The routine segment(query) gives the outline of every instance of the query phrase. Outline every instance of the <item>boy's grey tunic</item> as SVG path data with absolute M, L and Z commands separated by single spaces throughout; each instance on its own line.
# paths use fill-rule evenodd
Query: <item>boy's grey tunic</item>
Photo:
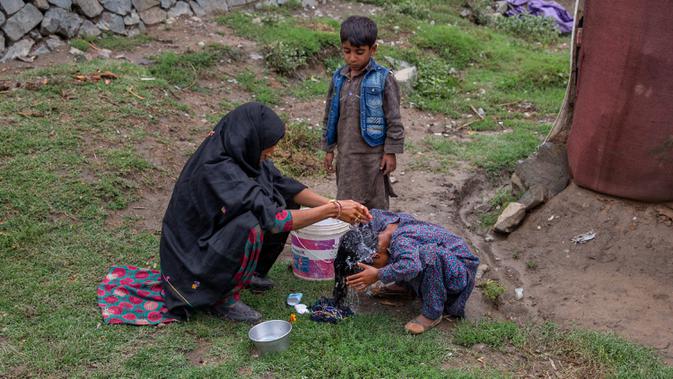
M 337 184 L 337 199 L 351 199 L 361 203 L 369 208 L 388 209 L 389 205 L 389 196 L 396 196 L 392 191 L 389 178 L 383 175 L 379 167 L 384 153 L 402 153 L 404 144 L 404 131 L 399 110 L 400 104 L 400 95 L 399 88 L 391 72 L 386 79 L 384 91 L 383 107 L 387 128 L 387 135 L 384 145 L 373 147 L 369 146 L 361 136 L 360 121 L 360 87 L 366 71 L 359 75 L 344 82 L 340 96 L 340 111 L 337 129 L 337 144 L 326 145 L 326 128 L 332 94 L 334 89 L 332 84 L 328 92 L 324 119 L 323 148 L 327 152 L 337 150 L 336 164 Z M 350 69 L 347 65 L 340 72 L 350 78 Z

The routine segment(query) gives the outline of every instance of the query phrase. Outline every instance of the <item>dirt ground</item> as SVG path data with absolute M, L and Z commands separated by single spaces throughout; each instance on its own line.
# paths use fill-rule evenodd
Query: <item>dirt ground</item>
M 476 226 L 476 208 L 485 203 L 502 183 L 490 183 L 483 174 L 466 165 L 459 165 L 446 174 L 410 169 L 413 159 L 422 159 L 422 151 L 404 154 L 399 157 L 394 188 L 400 197 L 392 200 L 392 209 L 412 213 L 422 219 L 440 224 L 469 241 L 489 268 L 484 277 L 500 279 L 507 287 L 503 303 L 497 308 L 484 300 L 477 289 L 468 304 L 467 317 L 474 320 L 486 317 L 519 321 L 554 321 L 564 325 L 611 331 L 657 350 L 669 363 L 673 363 L 673 301 L 673 230 L 668 219 L 659 215 L 653 205 L 626 201 L 594 193 L 572 185 L 556 197 L 530 214 L 520 228 L 507 237 L 495 235 L 495 241 L 487 242 Z M 248 95 L 227 81 L 229 72 L 237 68 L 224 66 L 217 69 L 221 77 L 201 82 L 210 92 L 178 92 L 177 96 L 192 109 L 192 113 L 163 120 L 154 126 L 176 143 L 164 144 L 149 140 L 139 148 L 143 155 L 163 172 L 153 189 L 143 192 L 138 202 L 110 217 L 109 225 L 118 225 L 131 217 L 139 228 L 159 233 L 163 214 L 175 180 L 188 156 L 212 127 L 205 117 L 218 113 L 220 99 L 245 100 Z M 181 51 L 198 48 L 200 42 L 215 42 L 238 47 L 248 54 L 258 51 L 255 43 L 234 36 L 230 30 L 209 20 L 183 19 L 171 25 L 149 28 L 148 33 L 156 41 L 127 52 L 114 52 L 112 57 L 142 63 L 150 56 L 165 50 Z M 402 114 L 409 141 L 418 142 L 425 136 L 429 125 L 449 122 L 445 117 L 404 107 Z M 287 113 L 291 119 L 304 119 L 314 126 L 321 120 L 325 102 L 321 100 L 280 104 L 275 110 Z M 41 57 L 32 63 L 14 62 L 3 65 L 0 75 L 9 78 L 13 73 L 37 67 L 74 61 L 64 46 L 60 51 Z M 348 3 L 332 2 L 317 9 L 322 15 L 337 16 L 352 13 L 371 13 L 374 8 Z M 328 196 L 335 195 L 334 177 L 307 179 L 313 189 Z M 571 243 L 571 237 L 592 230 L 596 233 L 596 239 L 580 245 Z M 263 68 L 261 61 L 248 60 L 245 67 L 261 72 Z M 513 290 L 518 287 L 524 288 L 524 300 L 516 300 Z M 392 308 L 398 312 L 413 312 L 413 308 Z M 373 300 L 363 298 L 364 306 L 374 306 Z

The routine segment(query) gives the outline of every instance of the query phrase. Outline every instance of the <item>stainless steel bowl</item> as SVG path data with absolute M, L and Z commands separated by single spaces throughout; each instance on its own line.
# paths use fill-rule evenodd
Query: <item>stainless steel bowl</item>
M 286 351 L 289 347 L 289 336 L 292 329 L 291 323 L 283 320 L 271 320 L 260 323 L 254 326 L 250 329 L 248 334 L 250 339 L 259 352 L 263 354 L 270 352 Z

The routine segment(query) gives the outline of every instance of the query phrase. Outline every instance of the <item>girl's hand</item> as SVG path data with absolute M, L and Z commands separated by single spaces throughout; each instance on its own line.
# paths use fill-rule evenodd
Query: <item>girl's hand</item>
M 358 266 L 364 270 L 358 273 L 347 277 L 346 282 L 348 286 L 358 291 L 363 291 L 370 285 L 374 283 L 378 280 L 378 269 L 372 266 L 367 265 L 362 263 L 358 263 Z
M 359 203 L 352 200 L 340 200 L 338 201 L 341 205 L 341 214 L 338 218 L 343 221 L 351 224 L 366 223 L 372 220 L 372 217 L 368 209 L 363 205 Z

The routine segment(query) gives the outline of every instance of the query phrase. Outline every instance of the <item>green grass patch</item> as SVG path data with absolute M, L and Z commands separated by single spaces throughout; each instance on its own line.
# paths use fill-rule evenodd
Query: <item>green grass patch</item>
M 338 34 L 333 31 L 333 25 L 327 22 L 321 23 L 319 18 L 314 25 L 324 25 L 325 31 L 315 28 L 311 29 L 298 25 L 292 18 L 276 13 L 251 14 L 240 12 L 235 12 L 218 17 L 217 22 L 232 28 L 237 34 L 261 43 L 266 61 L 270 68 L 279 73 L 288 76 L 292 76 L 299 70 L 305 67 L 311 62 L 315 61 L 322 62 L 338 53 L 339 41 Z
M 319 78 L 311 77 L 306 80 L 299 81 L 290 89 L 291 95 L 300 100 L 308 100 L 320 97 L 325 98 L 329 89 L 330 83 L 327 77 Z
M 476 344 L 484 344 L 494 348 L 500 348 L 507 344 L 511 344 L 515 346 L 520 347 L 524 344 L 526 336 L 519 326 L 512 322 L 504 322 L 484 320 L 485 321 L 473 322 L 464 321 L 458 324 L 453 332 L 453 343 L 466 347 L 470 347 Z
M 478 40 L 469 34 L 457 27 L 448 25 L 423 25 L 417 32 L 413 41 L 415 45 L 421 48 L 431 49 L 448 63 L 457 68 L 464 68 L 470 63 L 478 62 L 483 54 L 481 48 L 483 41 Z
M 92 41 L 98 47 L 118 51 L 127 51 L 143 45 L 148 44 L 154 39 L 146 34 L 140 34 L 132 37 L 120 36 L 112 34 L 104 34 L 100 37 Z
M 236 79 L 241 87 L 252 94 L 255 100 L 267 104 L 278 104 L 280 101 L 280 97 L 279 92 L 270 87 L 269 82 L 266 78 L 258 78 L 257 74 L 248 70 L 246 70 L 237 75 Z
M 495 176 L 512 171 L 519 160 L 524 158 L 535 151 L 540 142 L 549 129 L 550 125 L 519 121 L 512 121 L 504 125 L 512 128 L 499 133 L 487 134 L 474 133 L 469 141 L 459 142 L 442 137 L 428 137 L 424 140 L 424 144 L 439 153 L 464 159 L 483 169 L 490 175 Z
M 235 60 L 240 59 L 240 53 L 231 47 L 218 44 L 210 44 L 200 51 L 196 52 L 190 52 L 179 54 L 172 52 L 165 52 L 150 58 L 155 63 L 149 68 L 152 74 L 165 80 L 171 84 L 181 87 L 191 87 L 195 85 L 200 76 L 204 74 L 210 68 L 214 66 L 221 60 L 226 58 Z

